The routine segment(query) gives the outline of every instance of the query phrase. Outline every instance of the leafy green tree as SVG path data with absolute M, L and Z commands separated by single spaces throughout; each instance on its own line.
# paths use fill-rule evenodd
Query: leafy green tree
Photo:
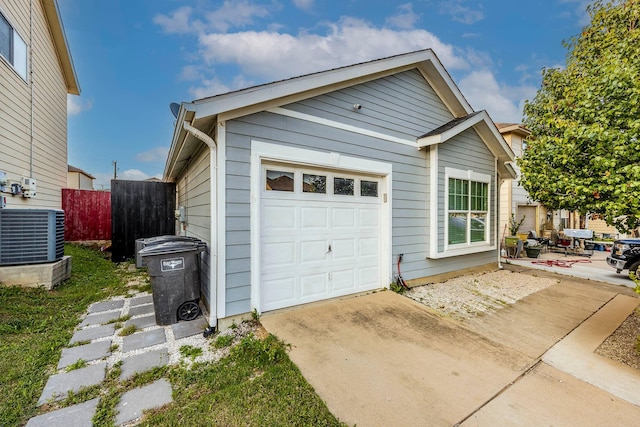
M 622 231 L 629 231 L 640 225 L 640 0 L 622 0 L 605 2 L 597 0 L 587 8 L 592 21 L 580 33 L 562 44 L 568 49 L 565 68 L 543 69 L 541 87 L 533 101 L 527 102 L 524 109 L 524 123 L 532 131 L 527 148 L 519 162 L 522 173 L 521 183 L 533 199 L 538 200 L 550 209 L 567 209 L 585 214 L 589 212 L 601 214 L 608 224 L 614 225 Z

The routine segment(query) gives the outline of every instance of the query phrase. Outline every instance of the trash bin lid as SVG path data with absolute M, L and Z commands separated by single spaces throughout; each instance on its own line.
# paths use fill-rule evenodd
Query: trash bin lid
M 167 242 L 172 241 L 200 241 L 200 239 L 193 237 L 173 235 L 160 235 L 162 236 L 157 236 L 139 239 L 137 239 L 143 241 L 147 245 Z
M 199 241 L 168 241 L 166 242 L 157 244 L 153 244 L 140 250 L 139 254 L 144 257 L 147 256 L 169 254 L 181 253 L 194 251 L 199 252 L 203 252 L 206 248 L 206 243 Z

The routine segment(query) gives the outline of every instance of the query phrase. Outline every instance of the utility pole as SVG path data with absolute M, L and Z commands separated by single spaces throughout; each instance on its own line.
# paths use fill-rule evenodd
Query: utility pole
M 112 162 L 114 169 L 113 179 L 116 180 L 117 178 L 117 161 L 112 161 Z

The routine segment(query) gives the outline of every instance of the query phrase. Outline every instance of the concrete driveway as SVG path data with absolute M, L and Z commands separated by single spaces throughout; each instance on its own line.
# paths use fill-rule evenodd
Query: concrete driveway
M 589 283 L 577 283 L 575 279 L 563 278 L 560 283 L 530 296 L 492 316 L 479 317 L 470 322 L 460 323 L 436 315 L 425 306 L 389 291 L 340 300 L 330 301 L 263 315 L 261 321 L 267 330 L 291 345 L 290 356 L 333 413 L 348 425 L 368 426 L 465 425 L 634 425 L 640 417 L 640 402 L 633 402 L 634 396 L 640 396 L 640 377 L 637 372 L 593 354 L 592 341 L 604 340 L 634 309 L 639 300 L 630 296 L 618 295 L 620 287 Z M 610 305 L 612 315 L 594 323 L 599 331 L 585 330 L 571 341 L 569 333 L 580 332 L 589 317 Z M 585 379 L 567 372 L 577 358 L 576 353 L 590 356 L 581 367 L 598 373 L 594 377 Z M 617 381 L 616 376 L 632 376 L 634 381 L 625 383 L 622 391 L 605 391 L 599 382 Z M 598 364 L 613 365 L 613 371 L 599 372 Z M 553 349 L 548 361 L 543 360 L 549 349 Z M 584 336 L 591 337 L 586 346 Z M 562 345 L 569 338 L 569 345 Z

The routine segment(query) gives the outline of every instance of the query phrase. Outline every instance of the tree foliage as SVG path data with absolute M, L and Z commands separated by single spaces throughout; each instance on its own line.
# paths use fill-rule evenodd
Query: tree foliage
M 522 173 L 521 183 L 533 199 L 538 200 L 551 210 L 564 209 L 586 213 L 599 213 L 610 224 L 625 232 L 640 227 L 640 0 L 622 0 L 605 2 L 597 0 L 587 9 L 592 20 L 580 33 L 562 44 L 568 49 L 565 68 L 543 69 L 542 84 L 534 100 L 525 104 L 524 123 L 532 131 L 527 148 L 519 162 Z

